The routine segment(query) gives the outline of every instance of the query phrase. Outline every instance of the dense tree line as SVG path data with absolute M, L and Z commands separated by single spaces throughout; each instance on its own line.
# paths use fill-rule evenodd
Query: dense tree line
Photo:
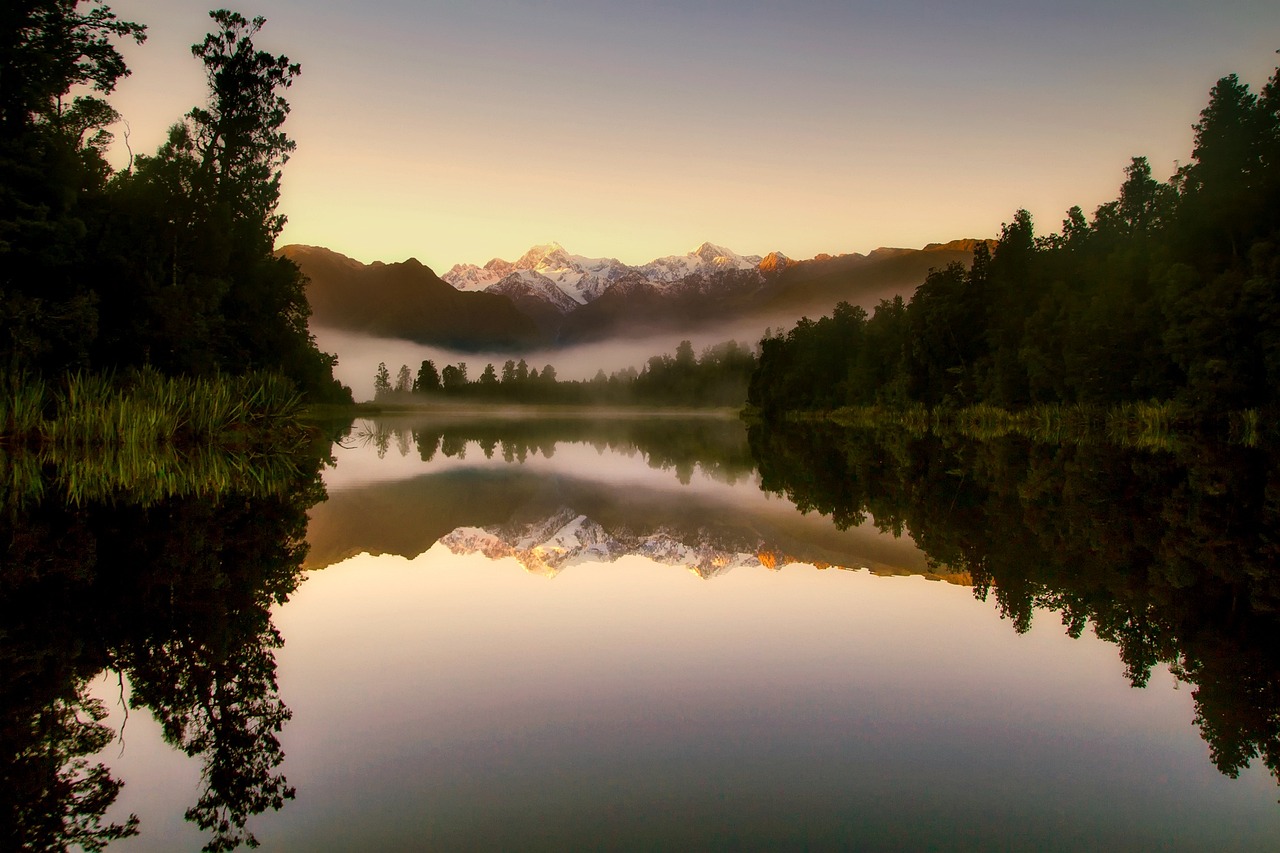
M 375 400 L 382 402 L 413 402 L 438 396 L 479 400 L 528 403 L 678 405 L 696 407 L 741 407 L 745 401 L 748 381 L 756 366 L 756 356 L 750 347 L 731 340 L 705 348 L 699 357 L 688 340 L 679 343 L 674 356 L 667 354 L 650 357 L 642 369 L 627 368 L 606 375 L 601 368 L 590 381 L 560 381 L 556 368 L 548 363 L 540 371 L 522 359 L 506 361 L 500 371 L 490 362 L 475 381 L 468 378 L 467 363 L 448 364 L 439 370 L 432 360 L 424 360 L 412 378 L 408 365 L 402 365 L 394 381 L 385 363 L 381 363 L 375 376 Z
M 1013 408 L 1054 401 L 1104 406 L 1135 400 L 1173 401 L 1197 416 L 1276 406 L 1280 392 L 1280 71 L 1256 95 L 1233 74 L 1217 82 L 1196 125 L 1193 158 L 1164 183 L 1154 179 L 1145 157 L 1132 158 L 1117 199 L 1100 206 L 1089 221 L 1078 206 L 1070 209 L 1059 233 L 1036 237 L 1030 215 L 1021 209 L 1003 229 L 993 249 L 980 243 L 968 268 L 956 263 L 931 272 L 910 300 L 881 301 L 872 315 L 842 302 L 828 318 L 802 320 L 788 334 L 765 337 L 749 397 L 766 416 L 786 410 L 918 403 L 938 407 L 986 403 Z
M 294 263 L 273 256 L 274 243 L 286 220 L 277 211 L 281 169 L 295 145 L 281 129 L 290 108 L 282 95 L 301 71 L 298 65 L 255 48 L 253 39 L 265 21 L 222 10 L 211 12 L 215 30 L 191 49 L 207 75 L 209 99 L 171 126 L 167 140 L 154 154 L 134 157 L 124 170 L 114 171 L 104 156 L 119 114 L 103 99 L 129 71 L 115 43 L 146 38 L 143 25 L 122 21 L 101 0 L 12 0 L 0 20 L 0 360 L 10 375 L 151 366 L 169 374 L 242 373 L 258 369 L 285 373 L 313 399 L 350 399 L 332 377 L 333 357 L 318 351 L 308 331 L 304 278 Z

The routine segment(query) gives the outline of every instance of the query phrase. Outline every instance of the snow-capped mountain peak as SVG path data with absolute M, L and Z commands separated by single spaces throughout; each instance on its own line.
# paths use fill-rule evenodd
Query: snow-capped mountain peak
M 461 290 L 487 289 L 503 281 L 516 271 L 530 271 L 548 279 L 564 294 L 579 305 L 592 301 L 618 279 L 631 272 L 631 268 L 612 258 L 592 258 L 570 254 L 560 243 L 553 242 L 533 246 L 513 263 L 496 258 L 487 263 L 483 268 L 468 264 L 458 264 L 441 278 Z
M 738 258 L 737 254 L 726 248 L 708 242 L 704 242 L 689 254 L 697 257 L 708 263 L 726 263 Z
M 510 273 L 516 268 L 514 264 L 499 258 L 495 257 L 485 264 L 483 268 L 488 271 L 500 275 L 505 275 Z
M 709 242 L 705 242 L 684 256 L 669 256 L 656 259 L 637 269 L 654 283 L 669 283 L 678 281 L 693 275 L 704 275 L 722 271 L 754 269 L 761 261 L 760 256 L 743 256 L 724 247 Z
M 567 269 L 575 266 L 572 259 L 563 247 L 559 243 L 553 242 L 548 244 L 536 245 L 531 248 L 513 264 L 515 268 L 533 270 L 541 272 L 547 269 Z
M 441 277 L 459 290 L 487 290 L 503 282 L 505 290 L 511 287 L 510 277 L 517 271 L 533 272 L 548 280 L 563 293 L 579 305 L 593 301 L 616 283 L 639 279 L 662 290 L 677 282 L 724 272 L 756 270 L 762 259 L 758 256 L 744 256 L 717 244 L 705 242 L 687 254 L 659 258 L 640 266 L 632 267 L 612 258 L 592 258 L 571 254 L 558 242 L 535 245 L 513 263 L 495 257 L 482 267 L 469 264 L 456 265 Z M 528 277 L 524 277 L 525 284 L 535 284 Z

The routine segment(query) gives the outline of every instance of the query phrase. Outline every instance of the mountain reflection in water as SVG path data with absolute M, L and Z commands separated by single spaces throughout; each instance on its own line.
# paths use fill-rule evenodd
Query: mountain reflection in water
M 603 421 L 532 420 L 502 424 L 462 421 L 437 424 L 387 421 L 358 425 L 328 476 L 330 499 L 312 510 L 307 568 L 322 567 L 361 552 L 417 556 L 441 540 L 453 550 L 496 549 L 516 555 L 532 572 L 552 575 L 573 562 L 606 560 L 641 553 L 659 562 L 681 564 L 706 577 L 738 565 L 764 565 L 773 569 L 792 562 L 932 574 L 911 543 L 870 528 L 840 531 L 821 518 L 797 516 L 788 502 L 769 499 L 758 490 L 743 426 L 733 419 L 616 419 Z M 375 454 L 377 466 L 365 467 Z
M 861 846 L 1255 849 L 1280 841 L 1276 787 L 1280 698 L 1277 694 L 1277 458 L 1268 450 L 1209 444 L 1166 451 L 953 440 L 802 427 L 768 431 L 723 418 L 455 418 L 359 421 L 333 449 L 336 468 L 304 459 L 256 495 L 244 480 L 201 499 L 184 494 L 61 506 L 51 495 L 9 506 L 0 529 L 0 654 L 4 662 L 3 836 L 11 846 L 230 849 L 256 835 L 268 849 L 476 848 Z M 151 736 L 190 758 L 183 770 L 146 741 Z

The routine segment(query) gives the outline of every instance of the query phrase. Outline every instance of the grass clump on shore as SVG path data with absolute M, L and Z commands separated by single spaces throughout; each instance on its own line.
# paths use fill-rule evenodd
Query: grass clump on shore
M 75 504 L 123 496 L 146 505 L 174 495 L 214 495 L 234 491 L 267 495 L 288 484 L 297 474 L 296 456 L 307 449 L 313 437 L 299 422 L 301 399 L 290 381 L 277 375 L 262 373 L 231 377 L 166 377 L 153 370 L 142 370 L 119 377 L 83 373 L 64 376 L 58 384 L 32 377 L 11 377 L 0 386 L 0 506 L 38 501 L 52 491 Z
M 168 377 L 146 368 L 118 378 L 110 375 L 79 373 L 66 375 L 57 386 L 35 377 L 11 377 L 0 394 L 0 442 L 31 447 L 55 447 L 63 451 L 114 448 L 150 449 L 159 447 L 211 444 L 236 446 L 287 443 L 301 440 L 296 421 L 301 411 L 301 398 L 290 381 L 275 374 L 253 373 L 240 376 Z
M 0 437 L 27 436 L 38 433 L 43 420 L 43 413 L 47 393 L 45 383 L 37 377 L 28 377 L 14 375 L 7 378 L 0 390 Z

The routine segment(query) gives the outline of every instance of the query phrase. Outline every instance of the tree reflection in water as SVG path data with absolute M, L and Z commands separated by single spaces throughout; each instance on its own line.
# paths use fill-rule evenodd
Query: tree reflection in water
M 246 827 L 251 816 L 280 807 L 295 794 L 279 770 L 284 756 L 277 736 L 290 714 L 277 689 L 274 651 L 282 642 L 270 619 L 270 606 L 285 600 L 298 584 L 305 549 L 306 509 L 323 498 L 318 457 L 295 461 L 293 477 L 273 480 L 256 490 L 223 490 L 211 482 L 200 496 L 177 494 L 140 503 L 67 505 L 48 497 L 22 507 L 6 506 L 0 518 L 0 625 L 0 721 L 0 786 L 8 795 L 0 813 L 0 845 L 8 849 L 101 849 L 110 841 L 139 832 L 137 817 L 111 822 L 105 818 L 122 785 L 95 756 L 115 735 L 103 722 L 105 708 L 87 695 L 87 684 L 104 670 L 114 670 L 133 687 L 129 706 L 151 711 L 171 745 L 202 761 L 202 792 L 185 816 L 210 834 L 205 850 L 229 850 L 255 840 Z
M 431 462 L 438 453 L 448 458 L 465 460 L 468 445 L 474 442 L 487 460 L 499 455 L 506 463 L 524 463 L 531 454 L 553 458 L 558 443 L 587 443 L 603 454 L 606 450 L 625 455 L 643 454 L 651 468 L 674 471 L 682 484 L 688 485 L 696 467 L 716 480 L 732 484 L 754 472 L 755 467 L 741 422 L 735 418 L 638 416 L 606 418 L 544 416 L 519 420 L 501 420 L 480 416 L 473 419 L 455 418 L 448 420 L 373 420 L 356 429 L 356 440 L 374 445 L 380 457 L 385 456 L 394 438 L 402 456 L 408 455 L 410 438 L 423 462 Z
M 909 533 L 935 564 L 972 577 L 978 598 L 992 598 L 1017 631 L 1028 631 L 1036 610 L 1058 612 L 1072 637 L 1090 629 L 1119 648 L 1131 684 L 1143 687 L 1158 663 L 1193 688 L 1197 723 L 1218 769 L 1232 777 L 1258 758 L 1280 779 L 1280 539 L 1280 475 L 1274 450 L 1214 444 L 1188 445 L 1158 452 L 1095 444 L 1053 446 L 1012 439 L 982 442 L 797 426 L 782 429 L 751 428 L 748 449 L 737 425 L 651 423 L 454 425 L 370 435 L 376 446 L 429 458 L 459 454 L 473 441 L 481 453 L 510 460 L 554 453 L 557 440 L 591 441 L 685 476 L 696 465 L 727 484 L 759 472 L 762 487 L 847 527 L 872 518 L 881 529 Z M 233 487 L 68 506 L 45 495 L 0 509 L 0 790 L 0 847 L 95 850 L 141 829 L 132 816 L 107 819 L 122 784 L 96 756 L 114 735 L 87 685 L 106 670 L 132 685 L 131 707 L 153 713 L 170 744 L 202 762 L 202 789 L 185 816 L 207 833 L 206 850 L 228 850 L 254 840 L 247 826 L 254 815 L 281 807 L 295 794 L 283 774 L 279 733 L 290 715 L 277 687 L 275 653 L 282 643 L 270 609 L 290 596 L 301 578 L 308 508 L 323 498 L 318 456 L 292 466 L 298 473 L 252 489 L 242 480 Z
M 1131 685 L 1144 687 L 1155 664 L 1167 664 L 1177 679 L 1193 686 L 1197 724 L 1218 770 L 1234 778 L 1257 757 L 1280 780 L 1280 463 L 1274 450 L 1191 441 L 1165 451 L 1127 449 L 1104 443 L 1050 445 L 1018 440 L 974 441 L 890 432 L 840 430 L 812 424 L 780 428 L 752 427 L 749 437 L 765 490 L 787 496 L 803 511 L 819 511 L 844 527 L 872 517 L 881 529 L 909 532 L 932 562 L 970 573 L 980 600 L 993 595 L 1001 613 L 1020 633 L 1029 630 L 1036 608 L 1058 612 L 1069 635 L 1078 637 L 1088 624 L 1100 638 L 1118 645 Z

